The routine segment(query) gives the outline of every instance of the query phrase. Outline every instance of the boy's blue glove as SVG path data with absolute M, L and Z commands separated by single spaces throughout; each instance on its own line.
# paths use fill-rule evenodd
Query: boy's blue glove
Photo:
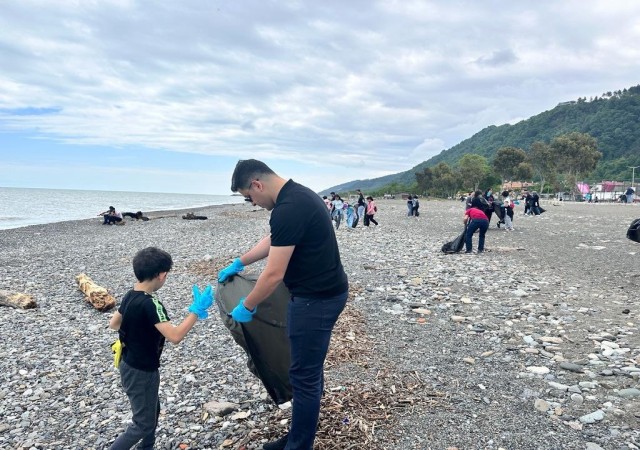
M 220 271 L 218 275 L 218 281 L 222 283 L 231 277 L 243 271 L 245 267 L 243 263 L 240 260 L 240 258 L 236 258 L 230 265 Z
M 213 294 L 213 289 L 209 284 L 203 292 L 200 291 L 197 285 L 193 285 L 193 301 L 188 310 L 188 311 L 197 315 L 199 320 L 206 319 L 208 315 L 207 309 L 212 305 L 214 301 Z
M 239 303 L 233 310 L 230 315 L 235 321 L 243 323 L 250 322 L 257 310 L 257 306 L 252 310 L 247 309 L 244 305 L 245 297 L 242 297 Z

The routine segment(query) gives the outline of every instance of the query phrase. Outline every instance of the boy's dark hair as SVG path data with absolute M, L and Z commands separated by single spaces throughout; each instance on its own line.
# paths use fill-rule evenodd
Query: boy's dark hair
M 509 195 L 509 191 L 505 190 L 506 191 L 503 191 L 501 195 L 504 197 L 507 197 Z
M 234 170 L 232 177 L 231 192 L 237 192 L 241 189 L 247 189 L 250 187 L 252 180 L 258 180 L 266 175 L 275 175 L 275 172 L 264 163 L 258 160 L 253 159 L 239 160 Z
M 172 258 L 170 254 L 162 250 L 155 247 L 148 247 L 139 251 L 133 258 L 133 265 L 134 273 L 138 281 L 142 282 L 154 279 L 156 277 L 163 272 L 169 272 L 172 267 Z

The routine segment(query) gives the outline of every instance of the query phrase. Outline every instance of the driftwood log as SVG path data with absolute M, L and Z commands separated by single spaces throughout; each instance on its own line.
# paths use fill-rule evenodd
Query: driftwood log
M 115 305 L 115 298 L 109 294 L 106 288 L 99 286 L 92 281 L 90 277 L 83 273 L 76 276 L 76 280 L 79 286 L 79 290 L 83 292 L 85 296 L 85 300 L 95 308 L 100 311 L 106 311 L 112 309 Z
M 200 216 L 190 212 L 182 216 L 183 219 L 188 220 L 207 220 L 207 216 Z
M 8 291 L 0 290 L 0 306 L 7 306 L 19 309 L 32 309 L 38 307 L 35 301 L 30 295 L 22 293 L 13 293 Z

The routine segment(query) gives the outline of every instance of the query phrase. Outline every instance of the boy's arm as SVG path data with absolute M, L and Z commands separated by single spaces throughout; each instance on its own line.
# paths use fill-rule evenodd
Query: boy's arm
M 155 326 L 162 335 L 170 342 L 174 344 L 177 344 L 181 342 L 187 334 L 193 327 L 198 320 L 198 316 L 193 313 L 189 313 L 188 315 L 179 325 L 175 326 L 169 321 L 167 321 L 155 324 Z
M 122 315 L 118 312 L 116 311 L 110 320 L 109 324 L 109 328 L 110 328 L 117 331 L 120 327 L 122 322 Z

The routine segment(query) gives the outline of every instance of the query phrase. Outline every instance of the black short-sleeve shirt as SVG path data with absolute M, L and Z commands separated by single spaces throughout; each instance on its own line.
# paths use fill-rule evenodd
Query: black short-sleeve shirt
M 156 329 L 155 324 L 170 321 L 166 310 L 156 294 L 151 294 L 141 291 L 131 290 L 124 296 L 118 311 L 123 317 L 119 332 L 120 339 L 124 344 L 122 355 L 123 360 L 130 366 L 142 371 L 153 371 L 159 368 L 161 355 L 166 338 Z
M 319 298 L 336 296 L 348 291 L 348 281 L 341 262 L 338 246 L 332 223 L 323 200 L 309 188 L 289 180 L 280 191 L 270 218 L 271 238 L 271 245 L 275 247 L 295 246 L 284 277 L 284 283 L 293 295 L 302 297 Z

